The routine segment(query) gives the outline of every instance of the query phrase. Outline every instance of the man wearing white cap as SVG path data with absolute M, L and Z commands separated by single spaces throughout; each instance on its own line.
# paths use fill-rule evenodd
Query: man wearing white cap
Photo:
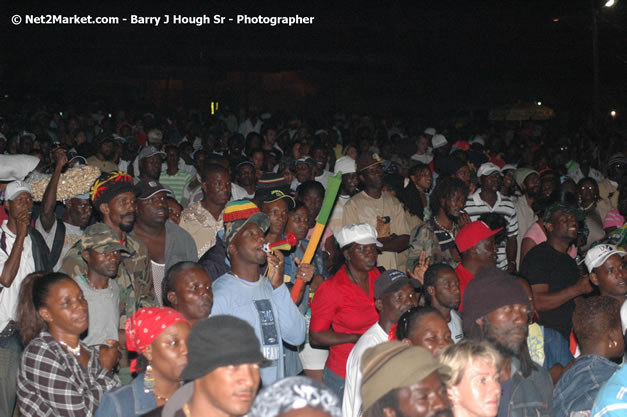
M 622 303 L 625 301 L 627 293 L 627 267 L 623 259 L 627 252 L 619 250 L 613 245 L 607 244 L 600 244 L 588 250 L 585 259 L 586 268 L 588 268 L 590 281 L 599 288 L 600 294 L 615 298 Z
M 511 199 L 502 195 L 499 191 L 502 181 L 500 168 L 492 163 L 488 162 L 481 165 L 478 170 L 477 175 L 480 187 L 472 194 L 468 196 L 464 209 L 468 214 L 472 221 L 477 221 L 482 214 L 493 213 L 503 216 L 506 223 L 507 240 L 498 244 L 497 259 L 497 267 L 512 272 L 516 270 L 516 261 L 517 247 L 518 223 L 515 206 Z
M 350 198 L 358 192 L 359 179 L 356 170 L 356 161 L 349 156 L 343 156 L 336 161 L 334 175 L 336 175 L 341 172 L 342 174 L 342 180 L 338 194 L 338 198 L 333 209 L 331 217 L 328 222 L 328 227 L 332 230 L 335 235 L 342 229 L 343 223 L 343 213 L 344 205 L 348 202 Z
M 31 216 L 33 204 L 31 187 L 28 183 L 21 181 L 13 181 L 6 186 L 4 204 L 8 217 L 0 227 L 0 376 L 0 416 L 11 416 L 14 408 L 17 382 L 16 378 L 21 351 L 21 347 L 14 323 L 16 316 L 20 286 L 25 277 L 33 272 L 49 270 L 48 255 L 48 250 L 44 241 L 40 234 L 30 227 Z
M 62 219 L 57 219 L 55 213 L 59 183 L 62 171 L 68 160 L 67 156 L 62 148 L 58 148 L 55 152 L 56 160 L 56 166 L 50 181 L 43 195 L 40 214 L 35 223 L 36 230 L 41 233 L 50 251 L 49 259 L 54 271 L 58 271 L 66 254 L 72 246 L 81 239 L 84 229 L 88 226 L 93 210 L 89 194 L 80 194 L 64 201 L 65 209 Z

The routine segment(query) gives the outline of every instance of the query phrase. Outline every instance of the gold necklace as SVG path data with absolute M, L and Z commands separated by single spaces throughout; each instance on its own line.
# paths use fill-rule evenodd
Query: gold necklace
M 157 401 L 163 401 L 164 403 L 164 404 L 168 402 L 170 398 L 162 396 L 157 394 L 157 393 L 153 391 L 153 393 Z
M 191 417 L 191 414 L 188 403 L 187 402 L 183 405 L 182 410 L 186 417 Z

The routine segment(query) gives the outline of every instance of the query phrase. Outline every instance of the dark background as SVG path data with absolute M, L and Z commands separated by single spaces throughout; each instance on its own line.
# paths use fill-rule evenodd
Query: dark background
M 344 110 L 425 118 L 465 114 L 483 117 L 492 106 L 522 101 L 540 100 L 561 115 L 575 121 L 589 113 L 592 106 L 592 5 L 601 10 L 601 1 L 561 0 L 557 1 L 419 1 L 409 5 L 404 2 L 340 2 L 306 5 L 266 1 L 249 4 L 206 2 L 191 6 L 172 1 L 164 4 L 91 5 L 61 6 L 50 2 L 4 3 L 0 24 L 0 93 L 5 105 L 16 97 L 35 95 L 59 104 L 102 98 L 112 105 L 140 104 L 170 109 L 179 105 L 204 106 L 212 100 L 231 104 L 233 108 L 252 106 L 265 110 L 303 112 Z M 115 16 L 176 14 L 189 15 L 288 15 L 315 16 L 315 24 L 287 27 L 240 25 L 232 24 L 202 26 L 134 26 L 126 22 L 113 26 L 11 25 L 10 16 L 23 13 Z M 603 115 L 616 108 L 620 115 L 627 112 L 627 2 L 621 1 L 613 8 L 599 11 L 600 107 Z

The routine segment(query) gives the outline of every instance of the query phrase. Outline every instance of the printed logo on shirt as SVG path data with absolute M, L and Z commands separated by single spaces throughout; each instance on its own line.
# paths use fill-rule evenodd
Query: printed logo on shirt
M 269 360 L 275 360 L 279 358 L 280 354 L 278 333 L 271 303 L 268 299 L 254 301 L 259 317 L 262 340 L 261 339 L 264 357 Z

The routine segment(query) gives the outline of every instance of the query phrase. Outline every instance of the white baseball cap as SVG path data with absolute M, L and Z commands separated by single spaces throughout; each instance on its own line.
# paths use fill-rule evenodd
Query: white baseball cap
M 437 134 L 432 137 L 432 145 L 434 149 L 440 148 L 446 145 L 448 142 L 444 135 L 438 134 Z
M 344 226 L 336 236 L 336 239 L 341 249 L 351 243 L 358 243 L 363 245 L 370 244 L 376 244 L 378 248 L 383 246 L 377 239 L 377 233 L 374 227 L 366 223 L 359 224 L 356 224 Z
M 337 175 L 337 173 L 342 172 L 342 174 L 356 173 L 356 161 L 349 156 L 343 156 L 336 161 L 335 165 L 334 174 Z
M 26 182 L 17 180 L 7 184 L 5 192 L 5 201 L 14 200 L 22 193 L 25 192 L 29 193 L 32 197 L 33 192 L 30 184 Z
M 495 164 L 490 162 L 487 162 L 482 164 L 479 168 L 477 172 L 477 176 L 478 178 L 482 176 L 488 176 L 495 172 L 497 172 L 501 173 L 501 169 L 496 165 Z
M 589 249 L 585 257 L 585 263 L 588 270 L 590 272 L 594 269 L 599 267 L 604 264 L 607 259 L 612 255 L 617 254 L 622 257 L 626 255 L 627 252 L 619 250 L 614 245 L 606 244 L 601 244 Z
M 469 142 L 470 145 L 477 143 L 483 146 L 485 146 L 485 142 L 484 138 L 480 135 L 475 135 Z
M 433 136 L 436 135 L 436 129 L 431 127 L 427 127 L 423 132 L 424 134 Z

